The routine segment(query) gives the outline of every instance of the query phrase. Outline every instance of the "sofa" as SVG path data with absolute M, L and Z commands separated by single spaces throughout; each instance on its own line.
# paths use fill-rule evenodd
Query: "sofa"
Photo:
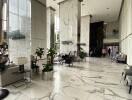
M 126 63 L 127 61 L 127 55 L 122 53 L 118 53 L 120 54 L 117 54 L 116 58 L 116 62 L 121 63 Z

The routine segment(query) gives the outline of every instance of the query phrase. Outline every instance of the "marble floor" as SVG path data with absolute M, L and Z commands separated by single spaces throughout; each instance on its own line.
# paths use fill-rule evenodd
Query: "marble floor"
M 128 95 L 128 89 L 129 89 L 125 84 L 124 80 L 121 78 L 121 74 L 122 70 L 128 65 L 122 64 L 118 64 L 114 62 L 111 62 L 111 60 L 106 58 L 87 58 L 87 62 L 74 63 L 74 67 L 67 67 L 67 65 L 62 65 L 56 64 L 54 67 L 54 72 L 53 79 L 51 80 L 45 80 L 47 79 L 42 80 L 42 78 L 41 74 L 37 74 L 33 76 L 32 82 L 27 85 L 24 85 L 18 88 L 16 88 L 12 85 L 5 87 L 10 90 L 10 95 L 5 99 L 3 100 L 132 100 L 132 93 Z

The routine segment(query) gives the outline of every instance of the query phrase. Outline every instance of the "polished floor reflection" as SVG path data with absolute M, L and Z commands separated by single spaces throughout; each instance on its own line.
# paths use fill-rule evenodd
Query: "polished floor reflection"
M 11 85 L 7 87 L 10 91 L 10 95 L 4 100 L 132 100 L 132 94 L 128 94 L 128 88 L 125 84 L 124 80 L 121 78 L 121 74 L 122 70 L 128 65 L 120 64 L 118 64 L 108 59 L 104 58 L 87 58 L 87 62 L 74 63 L 74 67 L 67 67 L 67 65 L 55 65 L 54 70 L 54 75 L 53 80 L 42 80 L 42 78 L 41 74 L 39 75 L 32 75 L 34 76 L 32 82 L 27 85 L 24 85 L 18 88 L 15 88 L 15 87 Z

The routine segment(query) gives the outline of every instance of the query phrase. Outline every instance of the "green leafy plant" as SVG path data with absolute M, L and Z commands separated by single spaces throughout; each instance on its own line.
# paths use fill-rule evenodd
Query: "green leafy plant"
M 48 72 L 53 70 L 53 63 L 56 52 L 57 51 L 53 48 L 50 48 L 47 53 L 47 64 L 43 64 L 43 70 L 41 71 L 45 72 Z
M 83 59 L 88 55 L 84 52 L 80 52 L 79 56 L 82 60 Z
M 48 51 L 47 55 L 48 63 L 49 63 L 53 64 L 54 58 L 56 54 L 56 50 L 54 48 L 50 48 Z
M 84 59 L 87 55 L 86 51 L 85 53 L 84 51 L 81 47 L 80 50 L 79 57 L 82 59 Z
M 47 55 L 50 56 L 55 56 L 56 52 L 57 51 L 53 48 L 50 48 L 48 51 Z
M 41 71 L 45 72 L 48 72 L 53 70 L 53 65 L 49 63 L 45 64 L 43 64 L 43 70 Z
M 37 48 L 35 54 L 40 58 L 42 58 L 42 55 L 44 55 L 44 48 Z

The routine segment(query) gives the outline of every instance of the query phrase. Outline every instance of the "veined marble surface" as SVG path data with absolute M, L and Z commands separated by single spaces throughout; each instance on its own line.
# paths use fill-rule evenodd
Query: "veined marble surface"
M 4 100 L 132 100 L 132 93 L 128 95 L 128 88 L 125 84 L 124 80 L 121 77 L 121 73 L 123 69 L 124 69 L 126 65 L 124 64 L 118 64 L 114 62 L 111 62 L 111 60 L 104 58 L 87 58 L 87 62 L 74 63 L 74 67 L 67 67 L 67 65 L 59 65 L 59 64 L 54 66 L 54 73 L 53 80 L 42 80 L 41 75 L 34 75 L 32 81 L 28 86 L 24 85 L 22 87 L 16 88 L 11 85 L 5 88 L 9 89 L 10 95 Z

